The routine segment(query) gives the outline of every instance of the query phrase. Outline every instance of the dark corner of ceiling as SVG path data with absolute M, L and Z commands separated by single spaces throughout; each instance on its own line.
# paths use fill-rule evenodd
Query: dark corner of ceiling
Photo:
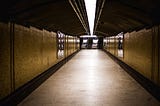
M 158 0 L 117 0 L 108 0 L 110 1 L 102 0 L 98 0 L 97 2 L 96 17 L 95 21 L 94 34 L 99 35 L 108 36 L 112 36 L 116 35 L 121 32 L 125 32 L 124 33 L 128 32 L 137 31 L 141 29 L 151 27 L 154 25 L 160 24 L 160 1 Z
M 84 0 L 15 0 L 9 1 L 11 0 L 6 0 L 0 3 L 0 21 L 4 21 L 8 22 L 9 21 L 26 26 L 32 26 L 41 29 L 45 29 L 49 31 L 55 31 L 53 32 L 59 31 L 72 35 L 80 35 L 84 34 L 89 33 L 89 27 L 87 15 L 86 11 L 85 6 Z

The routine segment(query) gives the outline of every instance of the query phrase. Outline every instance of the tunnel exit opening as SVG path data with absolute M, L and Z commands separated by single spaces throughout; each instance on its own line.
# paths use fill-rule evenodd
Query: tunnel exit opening
M 98 37 L 94 35 L 91 36 L 87 35 L 82 35 L 84 36 L 80 36 L 80 48 L 83 49 L 102 49 L 103 45 L 103 37 L 98 36 L 100 37 Z

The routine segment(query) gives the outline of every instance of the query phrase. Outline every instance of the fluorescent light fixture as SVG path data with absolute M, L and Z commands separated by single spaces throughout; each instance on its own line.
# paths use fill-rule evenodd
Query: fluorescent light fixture
M 96 4 L 96 0 L 85 0 L 85 4 L 87 12 L 89 24 L 91 36 L 93 35 L 94 24 L 95 16 Z

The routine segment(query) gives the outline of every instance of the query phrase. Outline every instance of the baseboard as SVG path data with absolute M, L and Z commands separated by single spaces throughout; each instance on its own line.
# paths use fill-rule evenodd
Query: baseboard
M 66 58 L 62 60 L 47 70 L 27 83 L 19 88 L 15 91 L 0 101 L 0 106 L 15 106 L 19 103 L 32 92 L 38 87 L 53 74 L 68 61 L 76 54 L 80 51 L 78 49 L 78 51 L 72 54 Z
M 110 53 L 105 50 L 102 51 L 107 52 L 105 53 L 109 55 L 107 56 L 109 56 L 117 63 L 131 76 L 144 88 L 153 96 L 159 101 L 160 101 L 160 87 L 159 86 L 155 84 L 151 81 L 139 73 L 134 69 L 119 59 Z

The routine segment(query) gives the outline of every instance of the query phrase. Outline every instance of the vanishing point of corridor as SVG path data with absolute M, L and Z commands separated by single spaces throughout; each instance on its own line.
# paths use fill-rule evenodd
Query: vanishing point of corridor
M 158 106 L 160 105 L 158 101 L 153 97 L 143 88 L 131 77 L 117 64 L 107 55 L 102 51 L 100 50 L 82 50 L 76 55 L 68 62 L 63 66 L 54 74 L 40 86 L 20 103 L 19 106 Z

